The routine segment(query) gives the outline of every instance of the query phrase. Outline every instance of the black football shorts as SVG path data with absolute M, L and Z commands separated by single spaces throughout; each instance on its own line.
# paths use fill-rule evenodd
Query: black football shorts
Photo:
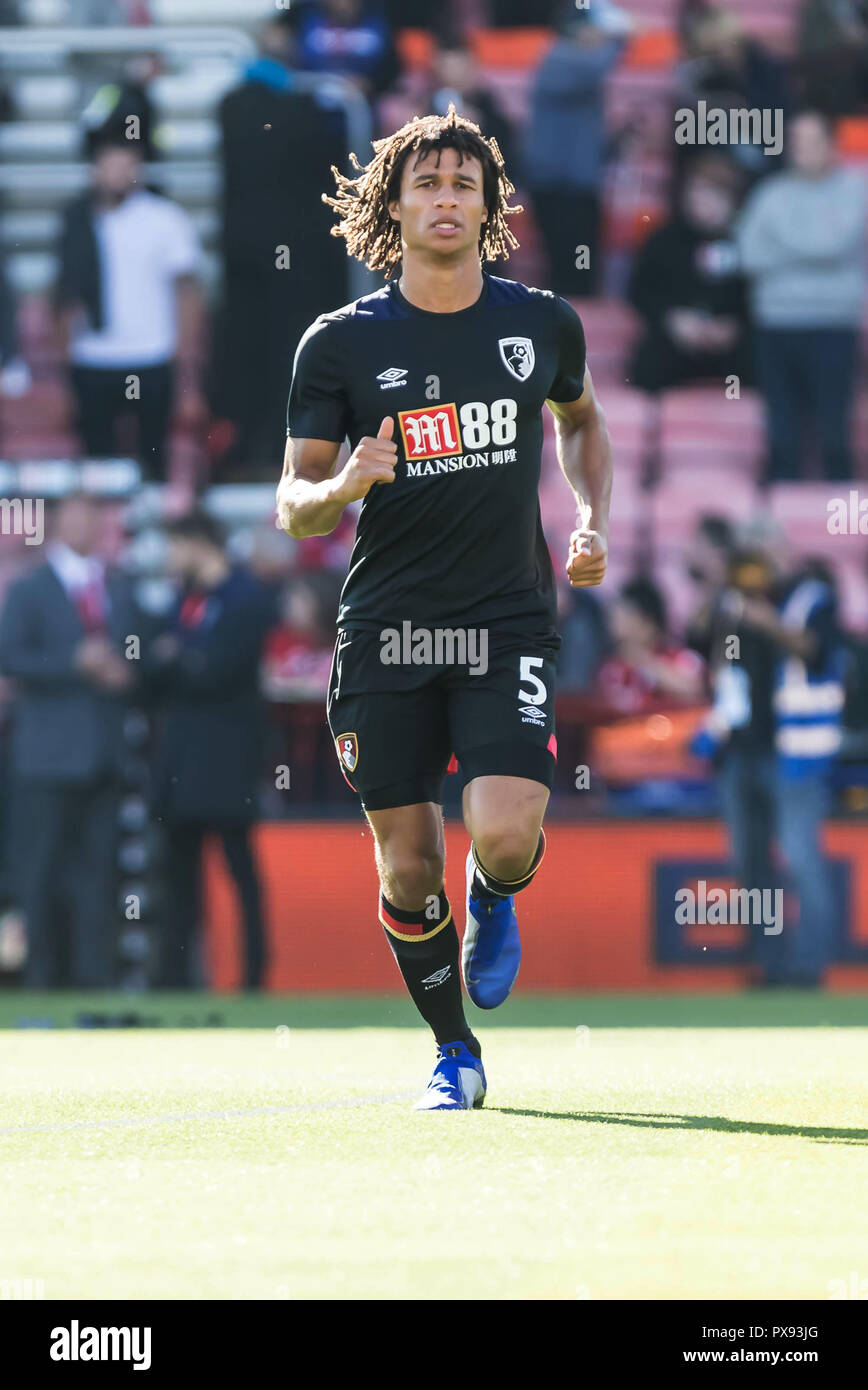
M 445 774 L 460 769 L 465 783 L 483 774 L 527 777 L 551 788 L 556 758 L 555 721 L 555 665 L 559 641 L 556 636 L 528 639 L 506 631 L 477 631 L 473 646 L 449 649 L 449 629 L 438 647 L 438 629 L 430 633 L 430 651 L 416 647 L 412 630 L 386 650 L 381 632 L 340 630 L 331 668 L 327 714 L 342 772 L 369 812 L 429 801 L 441 804 Z

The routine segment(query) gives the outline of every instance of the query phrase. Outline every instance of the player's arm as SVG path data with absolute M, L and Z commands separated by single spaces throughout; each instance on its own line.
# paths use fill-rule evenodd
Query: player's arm
M 546 401 L 555 418 L 557 457 L 567 481 L 576 496 L 579 524 L 571 539 L 566 571 L 572 587 L 594 586 L 601 583 L 605 575 L 608 550 L 608 532 L 612 477 L 612 450 L 605 416 L 596 397 L 590 371 L 585 368 L 582 394 L 574 401 Z
M 392 438 L 394 419 L 385 416 L 375 437 L 363 437 L 339 473 L 333 475 L 340 445 L 330 440 L 288 437 L 282 475 L 277 492 L 277 512 L 281 527 L 293 537 L 298 538 L 328 534 L 335 529 L 345 508 L 349 503 L 363 498 L 374 484 L 393 482 L 398 445 Z

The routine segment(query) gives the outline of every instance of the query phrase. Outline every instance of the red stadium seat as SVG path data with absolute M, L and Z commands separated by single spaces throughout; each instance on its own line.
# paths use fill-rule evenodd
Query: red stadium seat
M 427 70 L 431 63 L 435 46 L 433 37 L 427 30 L 410 28 L 399 29 L 396 35 L 396 45 L 402 68 L 413 70 Z
M 757 491 L 751 478 L 734 474 L 727 475 L 725 488 L 721 486 L 718 472 L 698 471 L 691 473 L 686 472 L 673 479 L 665 477 L 652 491 L 649 498 L 649 521 L 653 528 L 656 553 L 662 558 L 679 553 L 702 515 L 712 513 L 741 521 L 758 510 Z
M 476 28 L 470 32 L 471 45 L 477 61 L 484 67 L 515 69 L 529 71 L 538 67 L 554 39 L 553 31 L 544 27 L 518 27 L 501 29 Z
M 838 151 L 846 160 L 868 160 L 868 117 L 845 117 L 838 121 L 836 129 L 836 143 Z
M 680 40 L 676 31 L 668 28 L 656 28 L 641 32 L 632 37 L 629 43 L 623 60 L 625 67 L 632 69 L 652 68 L 661 69 L 669 69 L 681 56 Z
M 606 402 L 610 399 L 613 389 L 612 378 L 622 390 L 626 361 L 638 330 L 638 319 L 629 306 L 618 300 L 592 300 L 572 299 L 572 303 L 583 322 L 587 344 L 589 365 L 596 383 L 606 382 L 605 390 Z
M 865 500 L 867 495 L 864 487 L 860 490 L 855 483 L 843 481 L 808 481 L 793 483 L 777 483 L 769 489 L 770 510 L 798 551 L 825 555 L 833 564 L 845 559 L 863 562 L 868 548 L 865 535 L 855 529 L 845 534 L 838 534 L 830 529 L 830 503 L 837 499 L 847 504 L 849 515 L 849 494 L 854 491 L 859 499 Z
M 762 403 L 759 396 L 747 391 L 738 399 L 727 400 L 722 387 L 699 387 L 673 390 L 664 394 L 661 411 L 661 446 L 664 474 L 692 472 L 711 477 L 730 472 L 745 477 L 758 477 L 765 453 L 765 438 Z

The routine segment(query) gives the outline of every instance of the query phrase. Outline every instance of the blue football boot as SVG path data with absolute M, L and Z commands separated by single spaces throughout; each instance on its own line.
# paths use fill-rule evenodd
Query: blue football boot
M 487 1087 L 482 1061 L 473 1055 L 463 1041 L 441 1044 L 432 1076 L 425 1091 L 413 1108 L 417 1111 L 469 1109 L 482 1107 Z
M 493 895 L 477 898 L 472 895 L 475 861 L 470 850 L 466 863 L 467 889 L 467 909 L 462 951 L 462 969 L 466 993 L 479 1008 L 492 1009 L 501 1004 L 510 994 L 518 974 L 521 960 L 521 946 L 513 897 L 500 898 Z

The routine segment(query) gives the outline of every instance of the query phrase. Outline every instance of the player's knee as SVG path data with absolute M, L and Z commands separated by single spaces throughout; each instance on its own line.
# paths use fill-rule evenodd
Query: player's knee
M 443 884 L 444 866 L 444 855 L 439 849 L 403 847 L 388 850 L 382 855 L 380 868 L 384 891 L 388 899 L 394 906 L 414 911 L 423 907 L 429 897 L 440 892 Z
M 496 878 L 509 882 L 517 880 L 529 869 L 539 842 L 539 826 L 535 821 L 531 824 L 510 824 L 496 825 L 486 829 L 473 839 L 477 857 L 485 869 Z

